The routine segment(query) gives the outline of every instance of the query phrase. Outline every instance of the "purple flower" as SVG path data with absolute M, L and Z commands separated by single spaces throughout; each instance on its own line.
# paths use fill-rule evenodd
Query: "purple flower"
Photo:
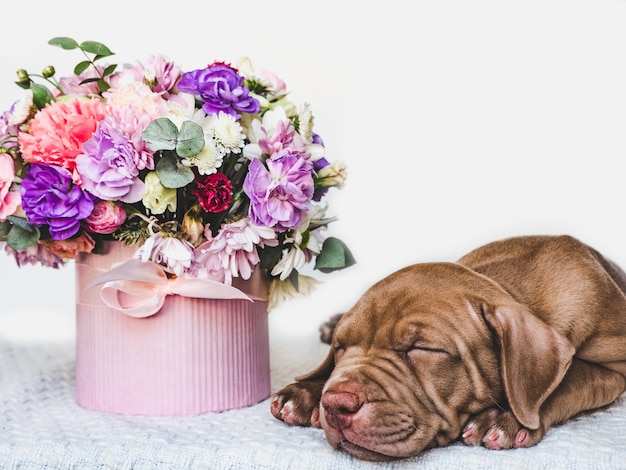
M 37 226 L 48 225 L 52 240 L 64 240 L 72 237 L 79 231 L 80 221 L 90 215 L 94 207 L 93 197 L 72 183 L 71 173 L 61 167 L 41 164 L 30 164 L 21 185 L 22 206 L 29 222 Z
M 199 96 L 203 103 L 202 109 L 209 115 L 217 114 L 221 111 L 239 118 L 238 112 L 257 113 L 260 109 L 260 103 L 253 97 L 249 96 L 249 89 L 243 85 L 244 79 L 235 69 L 223 63 L 216 62 L 206 68 L 184 73 L 177 86 L 179 91 L 190 93 Z
M 308 204 L 312 197 L 314 188 L 312 174 L 313 164 L 297 155 L 287 152 L 272 159 L 267 160 L 267 170 L 259 159 L 252 160 L 249 167 L 249 172 L 244 182 L 244 190 L 251 200 L 249 213 L 252 221 L 255 225 L 274 227 L 279 231 L 297 227 L 301 222 L 303 213 L 308 210 Z
M 84 153 L 76 157 L 76 168 L 80 176 L 83 188 L 99 198 L 105 200 L 117 200 L 128 203 L 138 202 L 142 198 L 144 190 L 144 184 L 138 177 L 137 163 L 140 159 L 135 148 L 129 140 L 122 135 L 106 118 L 99 123 L 97 130 L 91 138 L 82 145 Z
M 320 187 L 316 188 L 312 199 L 318 203 L 325 195 L 328 191 L 329 187 Z M 317 172 L 331 163 L 323 157 L 314 162 L 314 171 Z

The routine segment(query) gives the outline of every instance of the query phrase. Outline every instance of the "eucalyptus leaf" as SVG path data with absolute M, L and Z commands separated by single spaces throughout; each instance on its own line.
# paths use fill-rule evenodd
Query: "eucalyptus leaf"
M 70 50 L 75 49 L 79 47 L 78 43 L 74 39 L 67 37 L 56 37 L 48 41 L 48 44 L 60 47 L 66 50 Z
M 178 129 L 174 123 L 168 118 L 157 118 L 150 123 L 145 129 L 142 134 L 142 138 L 153 151 L 166 150 L 174 150 L 176 147 L 178 135 Z
M 203 149 L 205 144 L 203 131 L 202 127 L 192 121 L 183 121 L 177 140 L 176 151 L 181 158 L 187 158 L 198 154 Z
M 108 47 L 101 43 L 94 41 L 83 41 L 79 46 L 83 51 L 91 53 L 103 57 L 114 55 L 114 54 Z
M 39 240 L 40 236 L 40 231 L 35 226 L 33 231 L 26 230 L 21 227 L 17 225 L 14 225 L 9 232 L 7 239 L 7 244 L 13 249 L 19 251 L 27 248 L 35 244 Z
M 325 273 L 326 273 L 352 266 L 356 262 L 352 254 L 346 245 L 340 240 L 334 237 L 329 237 L 324 242 L 320 253 L 316 259 L 315 268 Z
M 33 93 L 33 102 L 38 109 L 42 109 L 49 103 L 53 100 L 53 96 L 49 89 L 44 86 L 35 83 L 31 83 L 30 88 Z
M 156 171 L 162 185 L 171 189 L 180 188 L 185 186 L 194 180 L 194 175 L 191 169 L 181 164 L 178 158 L 173 154 L 167 152 L 159 161 L 156 166 Z
M 0 222 L 0 239 L 1 239 L 7 236 L 12 226 L 10 222 L 6 221 L 2 222 Z
M 25 218 L 10 215 L 7 218 L 8 221 L 24 230 L 31 232 L 35 232 L 38 230 L 37 227 L 28 222 Z

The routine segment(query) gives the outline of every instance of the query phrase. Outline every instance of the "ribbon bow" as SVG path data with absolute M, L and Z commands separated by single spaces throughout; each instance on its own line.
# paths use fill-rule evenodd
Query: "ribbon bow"
M 161 309 L 168 295 L 179 295 L 189 297 L 209 299 L 236 299 L 253 300 L 241 290 L 229 285 L 213 280 L 188 276 L 170 279 L 159 265 L 150 261 L 144 262 L 139 259 L 132 258 L 106 272 L 91 283 L 87 289 L 103 284 L 100 293 L 102 301 L 108 306 L 132 317 L 143 318 L 153 315 Z

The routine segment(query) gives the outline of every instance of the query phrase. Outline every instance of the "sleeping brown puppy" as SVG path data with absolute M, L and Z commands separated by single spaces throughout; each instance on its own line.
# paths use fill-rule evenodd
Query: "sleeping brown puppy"
M 610 404 L 626 390 L 626 274 L 593 249 L 568 236 L 532 236 L 507 239 L 484 246 L 462 257 L 457 263 L 426 263 L 413 265 L 393 273 L 370 288 L 336 326 L 329 355 L 321 366 L 275 394 L 270 408 L 274 416 L 288 424 L 322 426 L 329 444 L 365 460 L 382 460 L 412 456 L 430 448 L 445 445 L 457 439 L 495 449 L 532 446 L 541 440 L 551 426 L 582 412 Z

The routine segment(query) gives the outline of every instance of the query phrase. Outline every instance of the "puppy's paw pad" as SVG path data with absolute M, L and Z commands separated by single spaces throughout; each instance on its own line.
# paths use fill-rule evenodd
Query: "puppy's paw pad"
M 467 424 L 463 430 L 461 436 L 464 443 L 468 445 L 482 445 L 484 436 L 495 426 L 496 419 L 500 410 L 493 408 L 494 409 L 489 409 L 473 417 Z
M 320 427 L 319 408 L 319 404 L 323 382 L 298 382 L 289 385 L 273 395 L 270 404 L 270 410 L 273 416 L 289 425 Z
M 274 417 L 284 422 L 285 424 L 299 426 L 310 426 L 310 417 L 308 417 L 303 413 L 298 411 L 292 400 L 288 400 L 284 397 L 276 394 L 272 399 L 270 406 L 271 412 Z
M 534 430 L 530 430 L 525 428 L 521 428 L 517 433 L 515 437 L 514 446 L 516 448 L 525 448 L 533 446 L 542 440 L 545 435 L 545 431 L 542 426 L 538 429 Z
M 508 449 L 515 446 L 521 426 L 520 424 L 511 412 L 494 408 L 485 411 L 473 418 L 466 426 L 462 434 L 462 441 L 469 445 L 483 445 L 488 448 L 493 450 Z

